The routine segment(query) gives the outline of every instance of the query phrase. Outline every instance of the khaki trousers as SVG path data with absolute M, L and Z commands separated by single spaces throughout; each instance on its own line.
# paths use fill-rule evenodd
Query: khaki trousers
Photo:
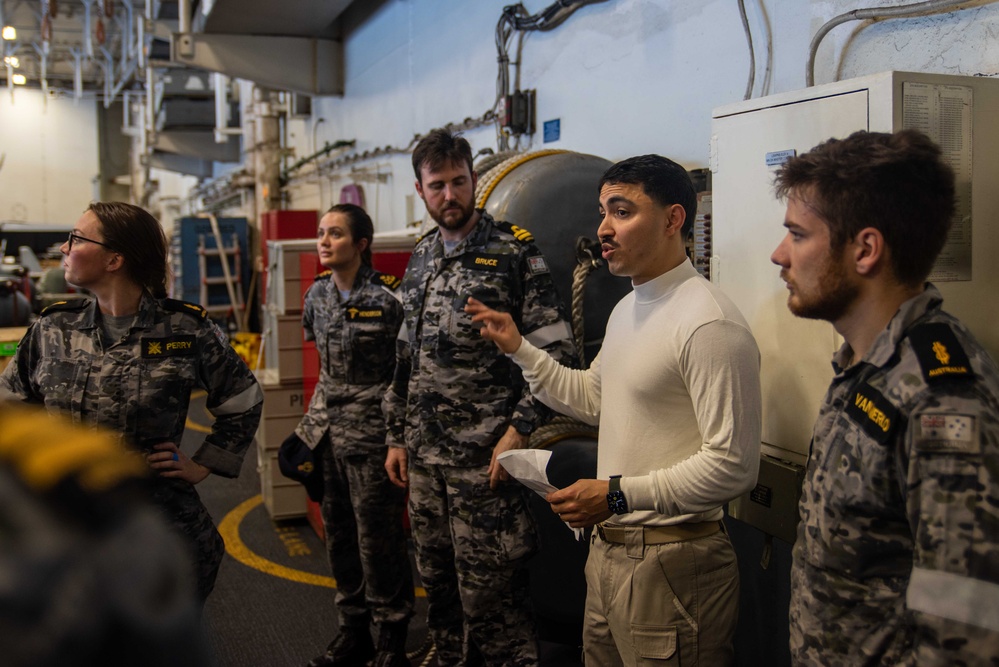
M 663 544 L 644 544 L 641 527 L 635 527 L 626 544 L 606 542 L 594 529 L 586 569 L 587 592 L 583 638 L 586 667 L 604 667 L 653 665 L 723 667 L 734 664 L 733 640 L 738 614 L 739 577 L 735 554 L 728 536 L 723 531 L 704 537 Z

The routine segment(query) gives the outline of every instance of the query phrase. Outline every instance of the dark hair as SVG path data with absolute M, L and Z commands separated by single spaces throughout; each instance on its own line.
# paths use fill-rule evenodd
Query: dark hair
M 463 163 L 467 164 L 470 174 L 473 170 L 473 158 L 471 148 L 467 140 L 457 133 L 441 128 L 430 131 L 418 144 L 414 150 L 412 160 L 414 170 L 417 180 L 422 184 L 421 168 L 427 166 L 432 172 L 450 164 L 459 165 Z
M 372 220 L 363 208 L 354 204 L 345 203 L 331 206 L 327 213 L 336 213 L 343 214 L 347 219 L 352 239 L 355 244 L 362 239 L 367 239 L 368 243 L 361 256 L 362 262 L 368 266 L 372 266 L 372 248 L 374 228 Z
M 95 215 L 101 224 L 103 236 L 107 245 L 123 257 L 125 270 L 129 278 L 151 293 L 156 298 L 165 298 L 167 294 L 168 266 L 166 237 L 160 224 L 150 213 L 139 207 L 123 202 L 92 202 L 87 209 Z
M 872 227 L 881 232 L 890 251 L 891 265 L 895 278 L 905 285 L 917 285 L 925 281 L 946 240 L 955 208 L 955 186 L 953 170 L 942 160 L 940 148 L 924 134 L 915 130 L 903 130 L 892 134 L 859 131 L 844 139 L 830 139 L 802 155 L 792 158 L 779 169 L 775 177 L 775 192 L 780 199 L 797 198 L 807 205 L 829 226 L 832 250 L 840 249 L 863 228 Z
M 694 224 L 697 208 L 696 192 L 688 172 L 676 162 L 659 155 L 649 154 L 626 159 L 611 166 L 603 175 L 598 186 L 598 192 L 607 184 L 641 184 L 643 192 L 659 205 L 664 207 L 676 204 L 681 205 L 685 212 L 685 219 L 681 232 L 685 238 Z

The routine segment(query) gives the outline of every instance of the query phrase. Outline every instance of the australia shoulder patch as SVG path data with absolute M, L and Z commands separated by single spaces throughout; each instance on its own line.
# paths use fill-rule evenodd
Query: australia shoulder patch
M 537 275 L 551 272 L 544 257 L 540 255 L 536 255 L 528 258 L 528 267 L 533 275 Z
M 161 301 L 163 307 L 169 311 L 184 313 L 199 319 L 205 319 L 207 316 L 207 311 L 200 305 L 193 303 L 168 298 Z
M 973 414 L 958 414 L 945 412 L 920 414 L 915 420 L 915 450 L 924 453 L 955 454 L 978 454 L 981 450 L 978 428 L 978 417 Z
M 968 356 L 958 340 L 952 328 L 946 323 L 938 322 L 918 325 L 911 330 L 908 335 L 912 343 L 913 350 L 921 367 L 924 377 L 928 383 L 949 379 L 969 379 L 974 377 Z

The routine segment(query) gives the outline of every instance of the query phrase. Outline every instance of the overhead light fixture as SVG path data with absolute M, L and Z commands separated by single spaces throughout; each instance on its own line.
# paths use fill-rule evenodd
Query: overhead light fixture
M 9 66 L 13 68 L 20 68 L 19 58 L 15 56 L 5 56 L 4 59 L 4 64 Z
M 25 85 L 27 81 L 26 76 L 19 73 L 12 76 L 12 80 L 13 84 L 18 85 Z
M 16 29 L 12 26 L 9 25 L 2 28 L 2 39 L 9 41 L 13 41 L 17 38 Z

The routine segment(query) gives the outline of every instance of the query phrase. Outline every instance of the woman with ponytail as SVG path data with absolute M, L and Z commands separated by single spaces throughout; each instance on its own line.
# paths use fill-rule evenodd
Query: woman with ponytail
M 336 582 L 337 633 L 325 652 L 308 663 L 309 667 L 335 665 L 341 667 L 397 667 L 410 665 L 405 652 L 409 620 L 413 612 L 414 592 L 403 522 L 405 491 L 391 484 L 384 466 L 386 455 L 386 427 L 380 403 L 395 370 L 396 340 L 403 317 L 397 278 L 372 269 L 373 222 L 360 206 L 341 203 L 330 208 L 319 221 L 317 250 L 323 270 L 304 297 L 303 324 L 306 339 L 315 341 L 320 361 L 320 378 L 304 419 L 287 441 L 302 440 L 321 462 L 323 481 L 321 509 L 329 561 Z M 371 637 L 371 625 L 377 629 L 377 640 Z
M 202 602 L 212 590 L 225 547 L 194 486 L 212 473 L 236 478 L 256 430 L 262 408 L 262 394 L 255 378 L 201 306 L 166 298 L 168 267 L 166 238 L 158 221 L 144 209 L 122 202 L 94 202 L 85 211 L 61 248 L 67 283 L 86 290 L 92 297 L 57 302 L 44 309 L 18 346 L 14 358 L 0 377 L 0 397 L 44 404 L 50 412 L 69 414 L 75 422 L 116 431 L 125 443 L 143 453 L 154 477 L 151 487 L 153 499 L 190 547 L 192 570 Z M 207 407 L 216 419 L 203 444 L 190 456 L 179 449 L 193 388 L 207 391 Z

